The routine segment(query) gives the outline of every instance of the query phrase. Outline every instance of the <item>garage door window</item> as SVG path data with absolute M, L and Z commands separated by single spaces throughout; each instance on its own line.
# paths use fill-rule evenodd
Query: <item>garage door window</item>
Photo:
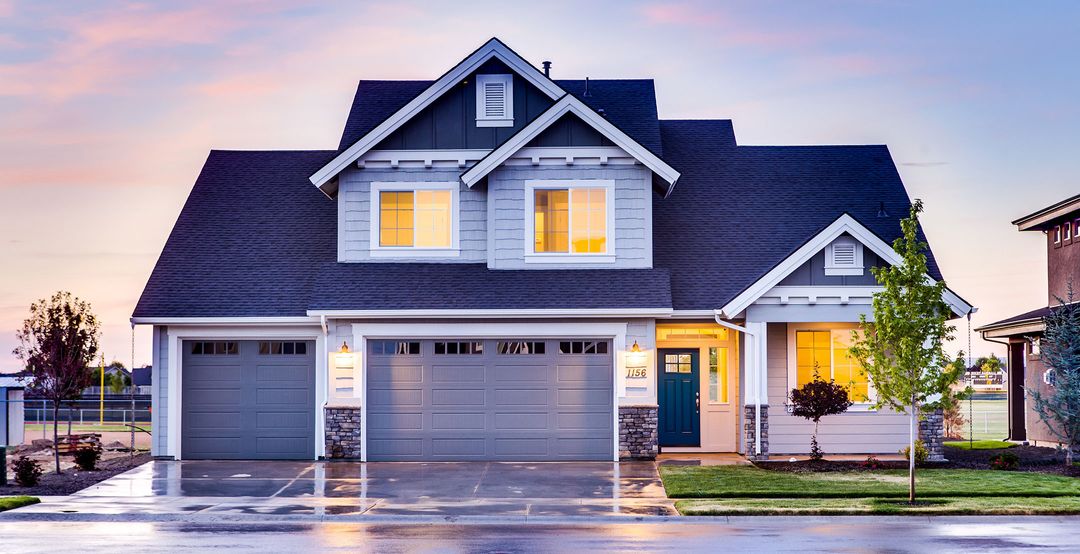
M 483 354 L 483 342 L 459 342 L 437 341 L 434 344 L 434 353 L 437 355 L 476 355 Z
M 282 341 L 261 341 L 259 344 L 259 355 L 306 355 L 307 352 L 306 343 L 302 342 Z
M 608 354 L 608 343 L 605 341 L 560 341 L 559 354 Z
M 374 340 L 370 342 L 371 355 L 420 355 L 420 342 L 416 341 L 386 340 Z
M 538 355 L 545 354 L 546 346 L 544 342 L 540 341 L 499 341 L 497 347 L 497 353 L 501 355 Z
M 220 341 L 212 342 L 210 341 L 196 341 L 191 343 L 191 355 L 239 355 L 238 342 Z

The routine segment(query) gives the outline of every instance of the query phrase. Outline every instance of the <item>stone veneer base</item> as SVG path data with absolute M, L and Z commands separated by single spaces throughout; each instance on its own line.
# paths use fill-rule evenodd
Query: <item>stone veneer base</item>
M 924 443 L 929 453 L 928 461 L 937 462 L 942 462 L 947 461 L 944 455 L 944 418 L 942 409 L 939 409 L 931 413 L 924 413 L 922 418 L 919 422 L 918 436 Z
M 325 407 L 325 457 L 329 459 L 360 459 L 362 454 L 361 419 L 362 409 L 358 407 Z
M 769 460 L 769 443 L 768 406 L 763 404 L 760 408 L 762 418 L 761 427 L 761 453 L 755 456 L 756 436 L 755 438 L 756 428 L 755 424 L 756 414 L 756 409 L 754 405 L 748 405 L 744 406 L 744 416 L 743 420 L 744 432 L 744 439 L 746 458 L 753 460 Z
M 640 405 L 636 406 L 618 406 L 619 436 L 619 459 L 655 459 L 658 453 L 658 436 L 657 432 L 658 412 L 658 405 Z

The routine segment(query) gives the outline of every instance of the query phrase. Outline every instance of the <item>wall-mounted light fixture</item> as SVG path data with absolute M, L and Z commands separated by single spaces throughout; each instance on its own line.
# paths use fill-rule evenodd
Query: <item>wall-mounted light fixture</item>
M 338 351 L 334 356 L 335 368 L 352 368 L 354 363 L 354 358 L 346 341 L 343 342 Z
M 647 360 L 646 354 L 641 348 L 636 339 L 626 355 L 626 363 L 628 370 L 627 377 L 633 377 L 639 375 L 643 378 L 645 375 Z

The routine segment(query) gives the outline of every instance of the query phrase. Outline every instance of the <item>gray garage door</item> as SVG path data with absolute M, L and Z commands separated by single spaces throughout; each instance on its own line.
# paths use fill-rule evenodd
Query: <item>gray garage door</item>
M 558 340 L 401 340 L 370 340 L 368 346 L 368 455 L 370 460 L 611 460 L 613 455 L 613 375 L 611 346 L 608 341 Z
M 314 342 L 273 340 L 261 341 L 219 341 L 187 341 L 183 342 L 181 454 L 184 459 L 314 459 L 314 360 Z

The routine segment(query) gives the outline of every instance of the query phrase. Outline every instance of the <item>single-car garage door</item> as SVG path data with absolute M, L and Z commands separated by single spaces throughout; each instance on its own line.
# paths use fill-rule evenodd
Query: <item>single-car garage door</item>
M 216 340 L 212 341 L 187 341 L 183 342 L 182 389 L 181 456 L 185 459 L 314 459 L 314 413 L 314 343 L 309 341 L 240 341 Z
M 433 460 L 611 460 L 614 452 L 613 366 L 610 342 L 599 340 L 481 340 L 469 339 L 423 340 L 400 339 L 396 340 L 369 340 L 367 349 L 368 391 L 368 459 L 374 461 Z

